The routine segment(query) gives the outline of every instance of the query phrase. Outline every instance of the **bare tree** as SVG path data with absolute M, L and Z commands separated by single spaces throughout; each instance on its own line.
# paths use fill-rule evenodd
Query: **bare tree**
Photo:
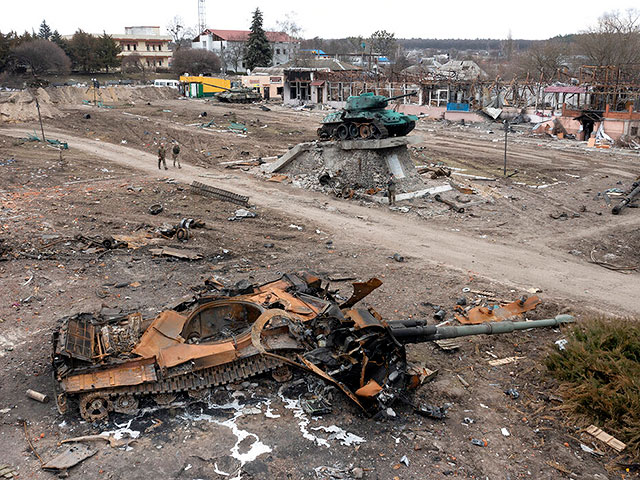
M 179 16 L 174 16 L 168 24 L 166 28 L 168 33 L 171 35 L 175 52 L 181 48 L 186 48 L 190 47 L 192 38 L 196 35 L 194 29 L 186 26 L 184 20 Z
M 592 64 L 600 66 L 615 66 L 620 68 L 624 71 L 637 71 L 640 64 L 640 11 L 636 9 L 630 9 L 623 13 L 616 11 L 609 12 L 600 17 L 596 26 L 588 29 L 577 39 L 577 45 L 581 53 L 587 56 Z
M 541 77 L 548 81 L 554 78 L 559 70 L 563 69 L 566 65 L 566 61 L 568 48 L 566 44 L 555 40 L 550 40 L 536 43 L 525 53 L 518 58 L 517 63 L 520 76 L 524 77 L 528 76 L 537 81 Z
M 134 54 L 127 55 L 123 57 L 121 67 L 123 72 L 129 74 L 136 73 L 140 73 L 142 82 L 146 82 L 147 74 L 149 69 L 142 58 L 138 53 L 132 53 Z
M 287 34 L 289 38 L 288 44 L 289 60 L 295 60 L 297 53 L 297 48 L 294 48 L 294 43 L 297 43 L 303 31 L 302 27 L 297 23 L 297 13 L 292 11 L 286 14 L 285 18 L 276 22 L 277 29 Z
M 174 73 L 181 74 L 187 72 L 193 75 L 215 73 L 220 72 L 221 66 L 220 57 L 213 52 L 202 49 L 182 49 L 174 53 L 172 67 Z
M 241 68 L 242 63 L 245 53 L 245 44 L 242 42 L 229 42 L 227 47 L 225 50 L 225 60 L 228 60 L 234 67 L 234 72 L 238 73 L 240 66 Z
M 41 39 L 35 39 L 21 44 L 14 48 L 12 52 L 17 67 L 27 67 L 35 77 L 45 73 L 57 73 L 62 74 L 70 72 L 71 62 L 69 58 L 59 46 L 49 40 Z

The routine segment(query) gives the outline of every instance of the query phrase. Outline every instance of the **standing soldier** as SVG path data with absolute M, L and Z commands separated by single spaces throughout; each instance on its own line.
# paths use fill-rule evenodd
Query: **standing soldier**
M 173 168 L 174 167 L 175 167 L 177 161 L 178 167 L 179 168 L 181 168 L 180 162 L 178 156 L 180 152 L 180 148 L 178 143 L 176 140 L 172 149 Z
M 395 204 L 396 196 L 396 182 L 395 177 L 393 173 L 391 173 L 387 182 L 387 192 L 389 203 L 390 207 L 391 206 Z
M 163 164 L 165 170 L 169 170 L 166 164 L 166 153 L 165 144 L 161 142 L 158 151 L 158 168 L 161 169 L 161 164 Z

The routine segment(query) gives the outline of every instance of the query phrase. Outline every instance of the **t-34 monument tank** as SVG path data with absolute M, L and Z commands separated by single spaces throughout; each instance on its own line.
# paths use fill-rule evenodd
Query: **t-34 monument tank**
M 386 321 L 373 308 L 356 305 L 383 282 L 375 278 L 354 285 L 353 295 L 345 301 L 339 301 L 326 282 L 307 273 L 286 274 L 278 280 L 261 285 L 244 285 L 215 293 L 207 292 L 162 312 L 154 318 L 143 319 L 140 313 L 107 319 L 99 314 L 79 314 L 63 319 L 54 334 L 52 356 L 57 404 L 61 413 L 67 410 L 69 399 L 78 405 L 82 417 L 88 421 L 104 420 L 111 411 L 135 415 L 140 405 L 150 401 L 162 406 L 171 403 L 179 396 L 189 397 L 195 401 L 205 398 L 209 389 L 271 371 L 277 381 L 286 381 L 291 375 L 290 367 L 318 376 L 341 391 L 367 414 L 374 414 L 386 408 L 404 395 L 408 387 L 417 387 L 427 374 L 425 368 L 407 361 L 404 345 L 475 334 L 496 334 L 531 328 L 555 326 L 572 321 L 572 317 L 563 314 L 553 319 L 522 322 L 497 322 L 478 325 L 436 327 L 419 320 Z
M 406 135 L 414 129 L 418 118 L 413 115 L 408 115 L 386 109 L 390 101 L 414 95 L 417 92 L 391 97 L 386 97 L 369 92 L 356 96 L 348 97 L 345 108 L 341 111 L 329 114 L 322 121 L 323 126 L 318 129 L 318 136 L 323 139 L 331 138 L 340 140 L 357 139 L 375 139 Z

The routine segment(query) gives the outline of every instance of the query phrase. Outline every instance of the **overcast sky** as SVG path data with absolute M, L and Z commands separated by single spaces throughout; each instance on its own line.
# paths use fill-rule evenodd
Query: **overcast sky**
M 546 39 L 556 35 L 574 33 L 594 24 L 603 12 L 613 10 L 623 10 L 637 6 L 638 2 L 629 0 L 537 2 L 480 0 L 428 1 L 334 0 L 312 1 L 271 0 L 226 2 L 206 0 L 207 24 L 209 28 L 228 29 L 249 29 L 252 11 L 258 6 L 264 13 L 264 27 L 270 29 L 291 12 L 302 29 L 302 37 L 338 38 L 361 35 L 367 37 L 374 31 L 382 29 L 395 33 L 397 38 L 506 38 L 510 30 L 513 38 L 534 39 Z M 62 34 L 71 34 L 79 28 L 89 32 L 123 33 L 125 26 L 140 25 L 156 25 L 164 29 L 173 16 L 180 15 L 187 25 L 197 26 L 197 0 L 105 0 L 101 1 L 77 0 L 30 0 L 26 3 L 13 0 L 1 0 L 0 32 L 37 30 L 43 19 Z

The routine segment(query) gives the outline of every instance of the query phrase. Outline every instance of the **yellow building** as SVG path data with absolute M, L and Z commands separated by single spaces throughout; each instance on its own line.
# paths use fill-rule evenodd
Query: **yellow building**
M 213 95 L 216 93 L 224 91 L 231 88 L 231 81 L 226 79 L 200 76 L 180 76 L 181 89 L 185 96 L 195 98 L 208 97 Z

